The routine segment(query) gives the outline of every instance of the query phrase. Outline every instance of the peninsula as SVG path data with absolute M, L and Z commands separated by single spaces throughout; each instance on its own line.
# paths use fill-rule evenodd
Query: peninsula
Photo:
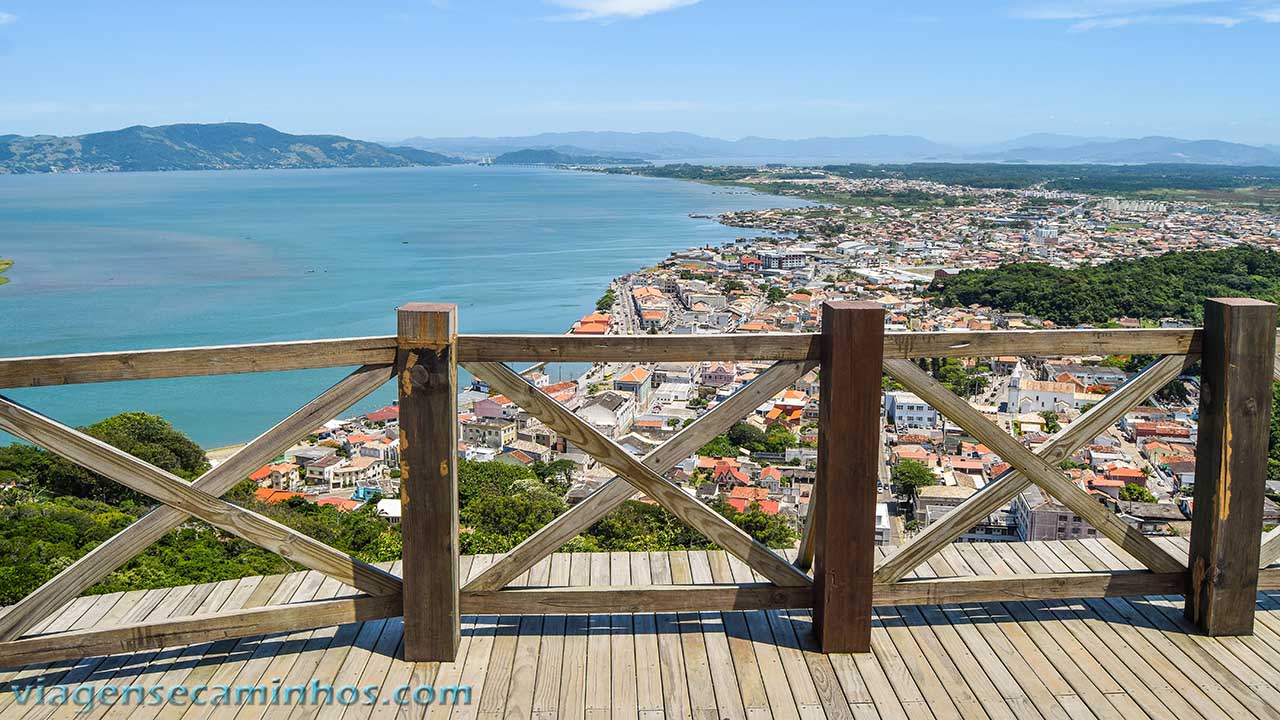
M 334 135 L 292 135 L 261 124 L 259 123 L 180 124 L 151 127 L 139 125 L 113 131 L 74 136 L 34 136 L 0 135 L 0 174 L 205 170 L 439 166 L 464 162 L 451 156 L 410 147 L 391 146 Z

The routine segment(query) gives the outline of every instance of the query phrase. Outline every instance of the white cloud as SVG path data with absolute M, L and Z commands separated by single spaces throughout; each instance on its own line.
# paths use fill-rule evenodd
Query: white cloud
M 1266 23 L 1280 23 L 1280 5 L 1262 8 L 1255 8 L 1250 10 L 1249 14 L 1254 17 Z
M 4 12 L 0 12 L 0 26 L 12 24 L 16 22 L 18 18 L 16 15 L 9 13 Z
M 577 21 L 626 19 L 637 18 L 652 14 L 697 4 L 701 0 L 548 0 L 554 4 L 572 11 L 557 19 Z
M 1036 2 L 1015 8 L 1012 14 L 1018 18 L 1040 20 L 1080 20 L 1114 16 L 1122 16 L 1182 8 L 1191 6 L 1221 4 L 1221 0 L 1059 0 L 1052 2 Z
M 1189 24 L 1208 25 L 1231 28 L 1247 20 L 1243 17 L 1220 15 L 1136 15 L 1094 18 L 1081 20 L 1072 24 L 1070 28 L 1074 33 L 1097 29 L 1111 29 L 1140 24 Z
M 1262 7 L 1239 0 L 1036 0 L 1013 7 L 1010 14 L 1014 17 L 1029 20 L 1066 22 L 1069 31 L 1078 32 L 1101 29 L 1111 29 L 1142 25 L 1201 25 L 1228 28 L 1251 21 L 1280 22 L 1280 5 Z

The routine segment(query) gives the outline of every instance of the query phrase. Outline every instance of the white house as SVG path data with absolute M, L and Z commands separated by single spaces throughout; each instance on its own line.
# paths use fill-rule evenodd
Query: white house
M 890 423 L 902 427 L 920 427 L 925 428 L 934 427 L 938 422 L 938 412 L 926 402 L 915 394 L 904 391 L 891 391 L 885 393 L 885 402 L 886 418 Z

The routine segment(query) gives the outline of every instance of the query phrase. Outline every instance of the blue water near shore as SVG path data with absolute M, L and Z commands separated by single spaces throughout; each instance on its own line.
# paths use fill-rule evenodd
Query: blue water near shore
M 612 278 L 654 263 L 676 249 L 732 240 L 742 232 L 689 214 L 716 214 L 727 210 L 798 205 L 800 201 L 686 182 L 532 168 L 460 166 L 439 168 L 0 176 L 0 257 L 16 260 L 0 293 L 0 357 L 334 337 L 393 334 L 395 307 L 409 301 L 457 302 L 461 331 L 503 333 L 562 332 L 593 305 Z M 207 448 L 249 440 L 340 378 L 346 370 L 323 370 L 11 390 L 5 394 L 69 424 L 82 425 L 128 409 L 160 413 Z M 386 387 L 356 408 L 375 408 L 395 397 Z

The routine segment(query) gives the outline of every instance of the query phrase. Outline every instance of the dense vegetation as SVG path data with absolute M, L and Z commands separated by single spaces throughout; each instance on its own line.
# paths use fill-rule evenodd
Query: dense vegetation
M 291 135 L 260 124 L 240 123 L 182 124 L 153 127 L 139 126 L 72 137 L 0 135 L 0 174 L 69 171 L 109 172 L 126 171 L 352 167 L 401 167 L 458 163 L 458 159 L 410 147 L 391 147 L 334 135 Z
M 1220 165 L 1183 164 L 1099 165 L 1071 164 L 1058 165 L 991 163 L 912 163 L 896 165 L 855 164 L 826 166 L 822 169 L 852 178 L 893 178 L 928 181 L 985 188 L 1025 188 L 1042 185 L 1048 189 L 1101 194 L 1122 194 L 1164 189 L 1187 190 L 1206 190 L 1280 185 L 1280 167 L 1240 167 Z
M 13 603 L 144 514 L 153 502 L 43 450 L 21 443 L 0 448 L 0 605 Z M 505 552 L 567 509 L 562 498 L 570 483 L 574 466 L 567 461 L 536 464 L 533 468 L 463 461 L 459 464 L 459 503 L 463 530 L 459 545 L 464 553 Z M 164 587 L 291 571 L 301 568 L 268 551 L 196 520 L 173 531 L 90 590 L 96 593 Z M 352 513 L 296 499 L 272 505 L 254 499 L 255 484 L 246 479 L 227 494 L 227 499 L 371 563 L 399 559 L 403 545 L 399 528 L 378 516 L 372 503 Z M 620 510 L 595 524 L 565 548 L 577 551 L 661 550 L 712 547 L 710 543 L 660 507 L 630 500 Z M 84 428 L 87 433 L 189 480 L 209 467 L 200 448 L 161 418 L 143 413 L 125 413 Z M 758 539 L 774 547 L 790 547 L 796 534 L 786 520 L 751 508 L 742 513 L 718 503 L 716 509 Z
M 550 149 L 525 149 L 501 154 L 493 160 L 493 164 L 500 165 L 647 165 L 647 161 L 639 158 L 596 155 L 569 154 Z
M 730 182 L 737 181 L 758 173 L 755 168 L 735 166 L 708 166 L 688 164 L 668 164 L 664 165 L 635 168 L 608 168 L 605 172 L 621 174 L 634 174 L 654 177 L 712 182 Z
M 770 426 L 766 431 L 744 422 L 738 422 L 729 431 L 715 437 L 699 450 L 699 454 L 710 457 L 736 457 L 741 449 L 753 453 L 784 453 L 787 448 L 800 446 L 800 441 L 780 423 Z
M 1019 189 L 1034 187 L 1092 194 L 1162 196 L 1170 192 L 1179 193 L 1260 189 L 1273 193 L 1280 189 L 1280 167 L 1195 164 L 1121 164 L 925 163 L 901 164 L 851 164 L 822 166 L 821 170 L 849 178 L 920 180 L 982 188 Z M 760 173 L 756 167 L 672 164 L 637 168 L 616 168 L 608 171 L 708 182 L 732 183 Z M 783 179 L 813 176 L 813 171 L 780 172 L 776 177 Z M 756 189 L 768 190 L 770 186 L 762 185 Z
M 1280 302 L 1280 253 L 1259 248 L 1239 247 L 1217 251 L 1170 253 L 1161 256 L 1119 261 L 1097 266 L 1066 269 L 1035 263 L 1010 264 L 987 270 L 967 270 L 943 280 L 935 280 L 928 290 L 935 295 L 934 303 L 945 306 L 986 305 L 1004 311 L 1019 312 L 1051 320 L 1059 324 L 1101 323 L 1122 316 L 1145 319 L 1168 317 L 1201 319 L 1205 297 L 1244 296 Z

